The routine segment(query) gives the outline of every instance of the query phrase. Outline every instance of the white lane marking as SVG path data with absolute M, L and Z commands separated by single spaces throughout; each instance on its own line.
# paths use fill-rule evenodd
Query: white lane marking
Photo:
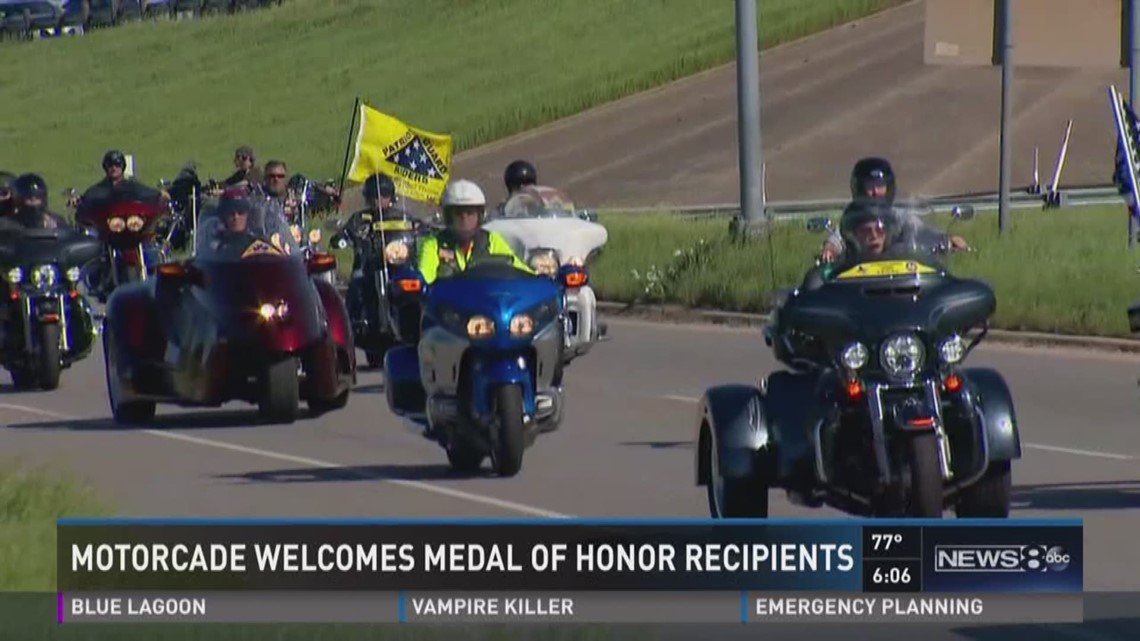
M 1022 443 L 1023 447 L 1030 449 L 1098 458 L 1102 458 L 1116 460 L 1135 460 L 1134 456 L 1080 449 L 1033 443 Z M 699 402 L 699 398 L 681 395 L 662 395 L 660 399 L 689 403 L 695 403 Z
M 666 400 L 670 400 L 682 402 L 696 403 L 700 401 L 698 400 L 700 399 L 691 397 L 679 395 L 664 395 L 659 397 Z
M 361 478 L 378 480 L 377 481 L 432 493 L 474 503 L 495 507 L 509 511 L 544 518 L 568 519 L 573 516 L 523 504 L 419 481 L 390 478 L 365 474 L 357 474 Z M 264 458 L 328 469 L 353 470 L 352 466 L 330 462 L 216 440 L 178 433 L 138 428 L 135 432 L 203 446 L 243 453 Z M 17 404 L 0 403 L 0 409 L 5 409 L 62 420 L 77 420 L 77 417 Z

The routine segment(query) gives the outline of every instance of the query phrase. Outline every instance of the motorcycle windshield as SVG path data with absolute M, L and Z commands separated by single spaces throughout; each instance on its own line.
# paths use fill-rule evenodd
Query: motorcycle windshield
M 101 250 L 101 243 L 97 239 L 73 230 L 57 229 L 9 229 L 0 231 L 0 265 L 7 267 L 33 267 L 39 265 L 56 265 L 65 269 L 72 267 L 81 266 L 97 257 Z
M 825 267 L 822 286 L 805 289 L 788 299 L 779 312 L 781 323 L 804 334 L 815 336 L 833 349 L 855 340 L 873 344 L 896 332 L 917 332 L 932 340 L 953 333 L 961 333 L 983 324 L 996 309 L 996 299 L 993 290 L 985 282 L 954 277 L 949 271 L 944 260 L 950 248 L 950 236 L 912 208 L 896 207 L 894 217 L 877 229 L 845 230 L 846 252 L 839 264 Z
M 604 226 L 579 217 L 572 201 L 562 192 L 546 187 L 527 187 L 513 194 L 503 205 L 501 214 L 485 225 L 486 229 L 502 234 L 518 254 L 534 265 L 540 256 L 554 252 L 554 258 L 561 264 L 583 264 L 608 241 L 608 233 Z
M 259 341 L 281 342 L 275 346 L 282 350 L 299 349 L 319 336 L 321 331 L 319 303 L 300 248 L 294 240 L 281 210 L 257 199 L 221 201 L 202 214 L 194 263 L 206 276 L 206 286 L 202 291 L 223 332 L 233 337 L 253 335 Z

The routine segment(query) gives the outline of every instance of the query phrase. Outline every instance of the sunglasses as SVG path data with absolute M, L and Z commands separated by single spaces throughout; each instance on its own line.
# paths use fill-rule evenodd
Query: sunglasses
M 273 179 L 284 179 L 286 178 L 286 174 L 279 174 L 273 173 L 275 174 L 267 174 L 267 177 Z

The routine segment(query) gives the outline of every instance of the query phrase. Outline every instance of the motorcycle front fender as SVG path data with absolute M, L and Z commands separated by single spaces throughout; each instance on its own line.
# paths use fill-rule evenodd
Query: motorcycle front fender
M 472 396 L 470 405 L 475 415 L 483 419 L 489 418 L 494 410 L 494 393 L 497 388 L 504 385 L 520 385 L 523 391 L 524 408 L 527 415 L 534 416 L 536 409 L 534 377 L 527 359 L 519 353 L 477 353 L 472 355 L 470 371 Z

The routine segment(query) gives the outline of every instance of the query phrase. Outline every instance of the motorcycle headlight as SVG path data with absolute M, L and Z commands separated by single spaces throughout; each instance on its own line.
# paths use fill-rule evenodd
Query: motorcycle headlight
M 74 283 L 78 283 L 81 277 L 81 272 L 80 268 L 76 267 L 72 267 L 67 270 L 66 276 L 69 282 Z
M 115 233 L 122 232 L 126 227 L 126 221 L 120 217 L 112 217 L 108 219 L 107 224 L 110 231 Z
M 965 344 L 961 337 L 956 334 L 940 342 L 939 349 L 939 353 L 942 360 L 948 364 L 955 364 L 959 362 L 964 358 L 965 352 Z
M 37 288 L 45 289 L 54 286 L 56 279 L 56 269 L 51 265 L 42 265 L 35 268 L 32 274 L 33 282 Z
M 21 282 L 23 278 L 23 270 L 17 267 L 12 269 L 7 272 L 7 279 L 10 284 L 17 284 Z
M 391 265 L 401 265 L 405 263 L 409 256 L 409 250 L 407 244 L 401 241 L 391 241 L 386 244 L 384 251 L 385 261 Z
M 539 274 L 547 276 L 554 276 L 558 273 L 559 267 L 559 262 L 554 250 L 541 250 L 534 253 L 530 258 L 528 262 L 531 268 Z
M 290 226 L 291 235 L 296 243 L 299 244 L 302 242 L 302 231 L 299 225 L 294 225 Z
M 533 318 L 527 314 L 523 313 L 515 316 L 511 321 L 509 330 L 511 335 L 516 338 L 528 336 L 534 331 L 535 325 Z
M 311 229 L 308 234 L 308 239 L 310 244 L 315 245 L 320 243 L 322 237 L 319 229 Z
M 883 344 L 881 351 L 881 361 L 884 369 L 889 376 L 900 377 L 908 376 L 916 372 L 922 366 L 925 354 L 924 346 L 917 336 L 905 334 L 892 337 Z
M 261 305 L 258 310 L 258 315 L 264 320 L 268 321 L 276 319 L 281 321 L 288 316 L 289 310 L 288 304 L 282 301 L 275 304 L 271 303 L 266 303 Z
M 466 326 L 468 337 L 475 339 L 480 339 L 490 337 L 494 332 L 494 323 L 490 318 L 480 315 L 476 315 L 468 319 Z
M 851 370 L 856 370 L 860 369 L 866 365 L 869 359 L 869 352 L 864 344 L 856 342 L 845 347 L 841 354 L 841 360 L 846 367 Z
M 126 219 L 126 228 L 132 232 L 139 232 L 143 227 L 146 221 L 141 216 L 133 215 Z

